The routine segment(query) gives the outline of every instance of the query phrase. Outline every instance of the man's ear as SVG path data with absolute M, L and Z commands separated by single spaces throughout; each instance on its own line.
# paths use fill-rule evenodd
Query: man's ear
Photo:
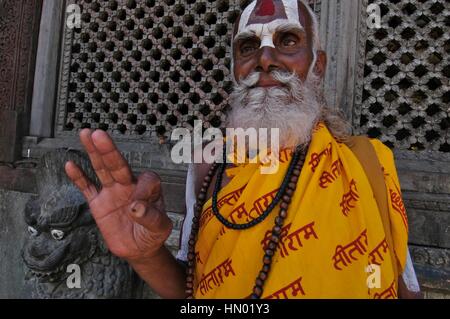
M 325 52 L 321 50 L 319 50 L 316 52 L 317 56 L 314 68 L 314 73 L 318 75 L 319 77 L 323 79 L 324 78 L 327 64 L 327 56 Z

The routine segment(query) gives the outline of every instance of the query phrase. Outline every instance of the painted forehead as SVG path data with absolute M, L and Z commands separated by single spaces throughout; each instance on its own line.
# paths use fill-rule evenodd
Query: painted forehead
M 259 0 L 251 3 L 244 11 L 241 16 L 238 27 L 237 34 L 254 29 L 253 26 L 261 26 L 285 24 L 285 23 L 296 24 L 301 28 L 303 28 L 299 18 L 298 1 L 296 0 Z

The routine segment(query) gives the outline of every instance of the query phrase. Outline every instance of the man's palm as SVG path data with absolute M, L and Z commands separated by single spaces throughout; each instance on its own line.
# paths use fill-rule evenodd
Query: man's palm
M 144 173 L 135 181 L 127 163 L 114 144 L 108 134 L 102 131 L 95 131 L 93 134 L 90 130 L 86 129 L 80 132 L 80 139 L 89 156 L 93 167 L 102 185 L 102 190 L 98 190 L 77 165 L 72 162 L 66 163 L 66 172 L 69 177 L 81 191 L 89 204 L 93 216 L 111 252 L 120 257 L 132 260 L 150 256 L 161 247 L 170 233 L 172 225 L 164 210 L 163 200 L 161 192 L 160 179 L 153 173 Z

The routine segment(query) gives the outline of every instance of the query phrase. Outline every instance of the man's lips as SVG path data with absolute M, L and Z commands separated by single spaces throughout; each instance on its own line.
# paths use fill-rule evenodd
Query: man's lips
M 274 80 L 273 78 L 269 77 L 261 77 L 255 86 L 256 87 L 270 87 L 279 86 L 283 86 L 283 84 L 279 82 Z

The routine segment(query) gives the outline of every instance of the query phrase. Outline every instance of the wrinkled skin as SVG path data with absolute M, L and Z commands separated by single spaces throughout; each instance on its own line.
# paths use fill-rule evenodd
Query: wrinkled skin
M 71 161 L 66 164 L 66 171 L 68 176 L 81 191 L 89 204 L 90 209 L 108 247 L 113 254 L 130 261 L 154 256 L 162 246 L 172 231 L 172 223 L 165 211 L 162 194 L 160 178 L 153 172 L 144 173 L 135 179 L 128 164 L 114 144 L 108 134 L 100 130 L 93 132 L 87 128 L 80 132 L 80 140 L 87 152 L 101 185 L 99 190 L 77 165 Z
M 313 47 L 312 20 L 303 5 L 299 3 L 298 13 L 301 25 L 304 26 L 304 31 L 297 31 L 297 30 L 278 32 L 275 33 L 273 39 L 275 47 L 264 46 L 260 47 L 261 41 L 257 36 L 240 41 L 235 41 L 233 54 L 234 64 L 234 75 L 236 80 L 245 78 L 252 72 L 261 72 L 261 77 L 258 86 L 265 87 L 280 85 L 270 76 L 270 71 L 282 71 L 292 73 L 296 73 L 302 81 L 305 81 L 312 66 L 319 78 L 324 76 L 326 65 L 326 53 L 320 50 L 316 51 L 317 57 L 314 67 L 312 65 L 314 56 Z M 269 23 L 272 21 L 283 18 L 282 13 L 282 1 L 274 2 L 276 9 L 276 14 L 271 16 L 257 17 L 257 21 L 253 21 L 251 17 L 248 24 L 255 23 Z M 237 28 L 240 18 L 234 27 L 234 37 L 238 31 Z

